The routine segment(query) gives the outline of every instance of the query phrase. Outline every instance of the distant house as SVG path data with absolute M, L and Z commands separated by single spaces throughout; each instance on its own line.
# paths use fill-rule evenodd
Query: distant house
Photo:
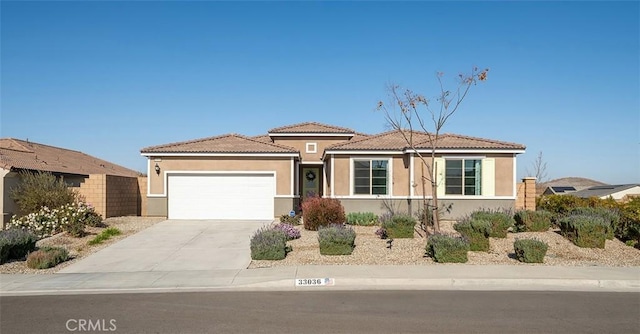
M 542 194 L 545 195 L 553 195 L 564 194 L 574 192 L 577 190 L 572 186 L 550 186 L 546 188 Z
M 571 195 L 584 198 L 597 197 L 603 199 L 610 197 L 616 200 L 621 200 L 627 196 L 640 196 L 640 184 L 624 184 L 622 185 L 611 185 L 597 186 L 591 187 L 587 189 L 582 190 L 571 193 Z
M 63 178 L 67 185 L 75 189 L 104 217 L 128 215 L 136 215 L 141 213 L 142 199 L 140 195 L 139 182 L 143 183 L 146 190 L 146 178 L 138 178 L 139 173 L 135 171 L 89 155 L 81 152 L 12 138 L 1 138 L 0 143 L 0 211 L 3 215 L 2 226 L 18 211 L 15 203 L 10 196 L 10 190 L 20 183 L 19 171 L 41 171 L 50 172 L 55 176 Z

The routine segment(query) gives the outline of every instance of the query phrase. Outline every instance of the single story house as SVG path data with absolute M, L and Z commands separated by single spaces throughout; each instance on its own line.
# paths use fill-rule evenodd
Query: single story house
M 571 186 L 549 186 L 543 191 L 542 195 L 558 195 L 571 193 L 576 191 L 575 187 Z
M 362 134 L 351 129 L 312 122 L 272 128 L 266 135 L 250 137 L 237 134 L 229 134 L 144 148 L 140 152 L 148 159 L 147 209 L 149 215 L 166 216 L 171 219 L 270 219 L 297 209 L 302 197 L 313 195 L 339 199 L 347 212 L 367 211 L 380 214 L 389 206 L 401 211 L 414 212 L 421 207 L 422 193 L 421 176 L 427 171 L 416 153 L 430 155 L 431 149 L 425 133 L 414 132 L 417 152 L 411 150 L 397 130 L 373 135 Z M 513 208 L 517 197 L 516 182 L 516 156 L 525 152 L 525 146 L 519 144 L 452 134 L 443 134 L 436 150 L 436 172 L 438 180 L 438 195 L 442 202 L 453 205 L 450 216 L 458 217 L 478 208 Z M 427 197 L 431 197 L 431 188 L 427 185 L 425 189 Z
M 57 177 L 61 177 L 68 186 L 73 188 L 104 217 L 141 214 L 142 200 L 139 183 L 146 187 L 146 178 L 140 177 L 138 172 L 86 154 L 81 152 L 12 138 L 1 138 L 0 143 L 0 205 L 0 210 L 3 214 L 3 226 L 9 221 L 12 215 L 18 213 L 18 208 L 10 195 L 11 189 L 17 186 L 20 182 L 19 171 L 39 171 L 50 172 Z
M 615 200 L 622 200 L 626 197 L 633 196 L 640 196 L 640 184 L 625 184 L 621 185 L 610 185 L 596 186 L 574 192 L 567 194 L 583 198 L 597 197 L 603 199 L 611 197 Z

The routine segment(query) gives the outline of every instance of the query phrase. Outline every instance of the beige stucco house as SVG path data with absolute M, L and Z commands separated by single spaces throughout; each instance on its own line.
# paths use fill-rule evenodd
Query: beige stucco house
M 422 173 L 426 171 L 416 153 L 409 148 L 399 132 L 392 131 L 374 135 L 366 135 L 347 128 L 311 122 L 270 129 L 266 135 L 251 137 L 235 134 L 230 134 L 145 148 L 140 151 L 148 160 L 147 210 L 149 215 L 167 216 L 171 219 L 270 219 L 297 209 L 301 198 L 311 195 L 340 199 L 347 212 L 366 211 L 381 213 L 390 205 L 399 210 L 414 212 L 420 207 L 422 198 Z M 456 217 L 479 208 L 513 208 L 516 200 L 516 156 L 526 151 L 523 145 L 493 140 L 450 134 L 441 137 L 436 153 L 439 200 L 453 205 L 449 216 Z M 425 133 L 415 133 L 414 137 L 419 153 L 429 155 L 431 150 Z M 429 199 L 432 191 L 427 185 L 426 192 Z

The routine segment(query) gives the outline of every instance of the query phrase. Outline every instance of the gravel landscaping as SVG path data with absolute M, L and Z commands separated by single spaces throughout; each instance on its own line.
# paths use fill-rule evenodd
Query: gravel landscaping
M 628 246 L 616 239 L 612 240 L 607 240 L 604 249 L 581 248 L 573 244 L 554 230 L 542 232 L 509 233 L 506 238 L 490 238 L 490 252 L 468 252 L 469 261 L 465 264 L 476 265 L 544 265 L 567 266 L 640 266 L 640 250 Z M 293 249 L 284 260 L 274 261 L 252 261 L 249 268 L 256 268 L 282 266 L 313 265 L 441 265 L 424 256 L 426 240 L 417 234 L 414 239 L 394 239 L 391 249 L 386 248 L 388 242 L 377 237 L 375 233 L 378 227 L 352 226 L 357 234 L 355 241 L 356 247 L 351 255 L 324 256 L 320 255 L 317 236 L 317 232 L 304 230 L 303 226 L 297 226 L 301 231 L 301 238 L 287 242 Z M 527 264 L 517 261 L 514 256 L 513 242 L 519 238 L 536 238 L 547 243 L 549 247 L 543 264 Z M 452 229 L 453 222 L 442 223 L 442 232 L 457 233 Z
M 71 260 L 62 263 L 52 268 L 46 269 L 32 269 L 27 267 L 25 261 L 10 260 L 9 262 L 0 265 L 0 273 L 7 274 L 49 274 L 54 273 L 69 265 L 114 243 L 166 219 L 157 217 L 146 217 L 127 216 L 123 217 L 114 217 L 103 220 L 105 227 L 86 227 L 87 234 L 81 238 L 75 238 L 70 236 L 65 233 L 60 233 L 51 237 L 40 240 L 36 243 L 38 247 L 47 246 L 60 246 L 66 248 L 69 252 Z M 89 245 L 88 242 L 108 227 L 114 227 L 120 230 L 122 233 L 96 245 Z

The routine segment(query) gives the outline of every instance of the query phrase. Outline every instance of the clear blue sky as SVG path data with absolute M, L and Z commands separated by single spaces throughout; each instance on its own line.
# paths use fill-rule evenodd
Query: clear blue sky
M 526 144 L 528 153 L 518 156 L 518 176 L 522 178 L 538 152 L 543 150 L 550 178 L 579 175 L 609 183 L 640 182 L 640 4 L 636 2 L 244 2 L 1 2 L 1 136 L 18 138 L 78 150 L 144 172 L 147 164 L 139 152 L 143 147 L 234 132 L 249 135 L 263 134 L 270 128 L 306 121 L 320 121 L 374 134 L 386 130 L 383 114 L 374 111 L 378 100 L 386 100 L 386 84 L 395 82 L 431 97 L 437 93 L 434 73 L 443 71 L 450 87 L 455 76 L 476 66 L 491 68 L 488 81 L 473 88 L 460 110 L 449 122 L 444 131 Z

